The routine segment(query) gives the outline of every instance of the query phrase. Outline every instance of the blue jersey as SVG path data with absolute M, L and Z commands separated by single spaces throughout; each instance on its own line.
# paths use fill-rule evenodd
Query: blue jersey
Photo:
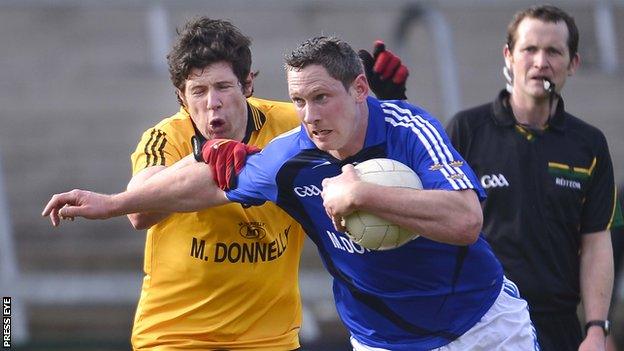
M 373 158 L 389 158 L 402 162 L 414 170 L 422 180 L 424 189 L 464 190 L 473 188 L 482 200 L 485 195 L 472 171 L 451 145 L 440 124 L 424 110 L 402 101 L 382 101 L 368 97 L 369 116 L 364 148 L 355 155 L 344 160 L 338 160 L 326 152 L 317 149 L 302 126 L 274 139 L 261 153 L 250 156 L 238 180 L 238 188 L 226 193 L 230 200 L 255 206 L 266 201 L 273 201 L 301 223 L 309 236 L 315 243 L 325 266 L 334 278 L 333 291 L 338 314 L 353 336 L 364 345 L 394 350 L 427 350 L 445 345 L 471 328 L 489 309 L 499 294 L 503 278 L 501 266 L 482 236 L 471 246 L 456 246 L 433 241 L 422 236 L 397 249 L 385 251 L 372 251 L 355 244 L 344 234 L 335 230 L 324 209 L 320 192 L 322 179 L 339 175 L 344 164 L 361 162 Z

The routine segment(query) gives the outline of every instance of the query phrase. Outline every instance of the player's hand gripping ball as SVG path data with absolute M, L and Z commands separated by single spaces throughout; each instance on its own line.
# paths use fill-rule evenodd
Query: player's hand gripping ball
M 372 250 L 387 250 L 399 247 L 418 237 L 419 235 L 386 220 L 362 211 L 355 211 L 344 218 L 347 234 L 355 243 Z M 378 158 L 365 161 L 354 166 L 361 180 L 385 186 L 409 188 L 414 189 L 422 189 L 422 184 L 420 179 L 414 171 L 407 166 L 395 160 Z

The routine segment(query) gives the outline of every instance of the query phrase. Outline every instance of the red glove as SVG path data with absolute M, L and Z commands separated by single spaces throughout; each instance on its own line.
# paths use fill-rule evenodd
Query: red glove
M 226 139 L 213 139 L 204 143 L 201 149 L 201 159 L 206 163 L 210 165 L 213 173 L 213 178 L 217 185 L 223 190 L 228 190 L 236 187 L 237 180 L 237 176 L 241 171 L 246 161 L 246 156 L 252 154 L 259 152 L 260 148 L 242 143 L 234 140 Z
M 384 42 L 380 40 L 376 40 L 374 46 L 373 56 L 367 50 L 360 50 L 359 54 L 364 66 L 367 78 L 368 79 L 372 90 L 379 99 L 407 99 L 405 94 L 406 86 L 406 80 L 409 74 L 407 67 L 401 63 L 401 59 L 390 51 L 386 50 Z

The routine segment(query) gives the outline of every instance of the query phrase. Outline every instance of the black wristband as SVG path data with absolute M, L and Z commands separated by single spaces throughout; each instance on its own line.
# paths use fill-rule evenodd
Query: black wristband
M 592 321 L 588 321 L 585 325 L 585 333 L 587 334 L 588 331 L 590 327 L 597 326 L 602 328 L 605 336 L 607 336 L 610 332 L 610 322 L 607 320 L 590 320 Z
M 202 148 L 203 144 L 201 140 L 196 135 L 192 136 L 191 141 L 193 152 L 194 157 L 197 162 L 203 162 L 202 152 Z

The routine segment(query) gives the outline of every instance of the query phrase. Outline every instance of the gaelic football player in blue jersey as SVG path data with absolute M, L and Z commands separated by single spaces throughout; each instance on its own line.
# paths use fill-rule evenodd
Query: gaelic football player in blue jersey
M 336 38 L 316 37 L 301 44 L 285 59 L 289 93 L 302 122 L 301 126 L 276 138 L 260 153 L 249 156 L 237 179 L 237 188 L 224 192 L 214 184 L 211 164 L 195 162 L 192 155 L 181 161 L 189 165 L 170 172 L 163 171 L 135 189 L 112 196 L 78 190 L 53 196 L 43 212 L 57 225 L 61 217 L 107 218 L 133 212 L 156 210 L 191 211 L 232 202 L 255 206 L 271 200 L 300 222 L 317 247 L 326 268 L 334 278 L 333 290 L 338 314 L 350 332 L 354 350 L 539 350 L 525 301 L 521 299 L 514 284 L 504 278 L 501 266 L 480 233 L 482 216 L 479 200 L 485 196 L 473 172 L 453 148 L 438 121 L 420 108 L 400 100 L 381 101 L 369 96 L 369 86 L 358 56 L 348 44 Z M 342 231 L 341 218 L 356 210 L 367 211 L 421 234 L 418 238 L 399 248 L 386 251 L 370 251 L 352 242 Z M 352 164 L 379 157 L 395 159 L 411 167 L 422 179 L 424 190 L 385 188 L 360 181 Z M 197 159 L 208 161 L 233 156 L 219 154 L 219 145 L 197 151 Z M 321 191 L 296 191 L 302 189 L 321 189 Z M 224 189 L 230 182 L 219 183 Z

